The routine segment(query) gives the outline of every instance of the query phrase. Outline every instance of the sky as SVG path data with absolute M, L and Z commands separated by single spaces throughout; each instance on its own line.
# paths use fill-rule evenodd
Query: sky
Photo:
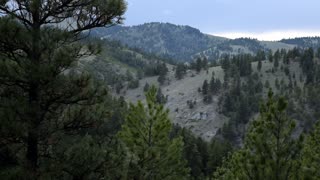
M 320 0 L 127 0 L 128 8 L 125 15 L 126 19 L 123 24 L 130 26 L 151 22 L 167 22 L 179 25 L 188 25 L 198 29 L 202 32 L 209 34 L 227 37 L 229 38 L 248 37 L 256 38 L 260 40 L 279 40 L 283 38 L 288 38 L 308 36 L 320 36 L 320 15 L 319 10 L 320 4 Z

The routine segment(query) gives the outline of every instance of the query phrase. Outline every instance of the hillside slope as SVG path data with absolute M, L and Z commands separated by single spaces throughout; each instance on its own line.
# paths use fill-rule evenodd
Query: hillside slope
M 112 89 L 119 85 L 122 89 L 126 85 L 134 82 L 137 87 L 138 79 L 147 76 L 153 76 L 158 75 L 157 68 L 163 64 L 171 61 L 170 59 L 166 59 L 158 57 L 154 55 L 145 53 L 136 49 L 132 49 L 128 47 L 122 45 L 118 42 L 103 40 L 97 40 L 101 45 L 101 52 L 99 55 L 90 57 L 82 60 L 80 66 L 84 68 L 88 71 L 92 73 L 96 78 L 110 86 Z
M 168 97 L 167 102 L 165 106 L 170 110 L 170 116 L 173 122 L 189 129 L 196 135 L 208 141 L 214 137 L 217 134 L 218 130 L 224 126 L 224 124 L 228 122 L 229 118 L 223 115 L 219 106 L 219 98 L 224 95 L 224 90 L 218 94 L 213 96 L 213 100 L 211 104 L 204 103 L 202 94 L 198 92 L 198 88 L 202 87 L 204 80 L 210 80 L 213 71 L 216 78 L 223 82 L 224 76 L 224 72 L 221 66 L 213 67 L 209 68 L 207 72 L 203 70 L 198 74 L 192 70 L 188 70 L 186 75 L 182 80 L 177 80 L 174 76 L 173 70 L 174 66 L 170 66 L 168 75 L 169 83 L 160 86 L 163 94 Z M 257 67 L 258 63 L 253 61 L 252 66 L 252 74 L 258 74 L 262 83 L 266 85 L 266 81 L 275 92 L 280 91 L 275 87 L 276 81 L 282 81 L 287 85 L 289 82 L 289 78 L 284 71 L 280 70 L 274 73 L 270 72 L 274 65 L 265 59 L 262 63 L 261 71 L 258 71 Z M 147 78 L 143 78 L 140 82 L 140 88 L 129 90 L 123 95 L 131 102 L 135 102 L 139 100 L 144 100 L 144 95 L 143 88 L 146 83 L 158 86 L 157 77 L 151 77 Z M 303 75 L 298 62 L 292 62 L 288 69 L 297 78 Z M 195 101 L 196 104 L 191 110 L 186 101 Z M 302 87 L 303 82 L 297 80 L 297 85 Z M 268 91 L 268 88 L 264 88 L 264 94 L 266 95 Z M 245 78 L 241 79 L 244 83 Z M 283 65 L 282 61 L 279 65 Z
M 91 34 L 96 37 L 103 39 L 108 39 L 120 41 L 123 44 L 127 45 L 132 48 L 138 48 L 148 53 L 152 53 L 161 56 L 169 57 L 179 61 L 187 62 L 198 56 L 205 56 L 211 60 L 216 60 L 223 54 L 255 53 L 259 50 L 275 50 L 284 48 L 285 49 L 292 49 L 293 47 L 303 45 L 301 41 L 283 40 L 281 42 L 269 41 L 259 41 L 255 39 L 247 38 L 230 39 L 222 37 L 214 36 L 203 33 L 198 29 L 187 26 L 176 25 L 168 23 L 145 23 L 145 24 L 134 26 L 116 26 L 109 28 L 104 28 L 94 29 Z
M 206 49 L 210 48 L 213 44 L 217 44 L 227 39 L 213 36 L 201 33 L 198 29 L 193 28 L 189 26 L 179 26 L 167 23 L 146 23 L 146 24 L 135 26 L 130 27 L 120 26 L 114 27 L 107 29 L 97 29 L 93 31 L 93 35 L 103 38 L 117 40 L 131 47 L 142 49 L 149 53 L 154 53 L 158 55 L 168 56 L 175 59 L 183 61 L 188 60 L 192 57 L 191 56 Z

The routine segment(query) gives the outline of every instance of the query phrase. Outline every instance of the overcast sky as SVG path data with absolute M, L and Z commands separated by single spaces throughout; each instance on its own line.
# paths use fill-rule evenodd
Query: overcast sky
M 148 22 L 167 22 L 182 25 L 188 25 L 201 30 L 202 32 L 215 35 L 225 36 L 231 38 L 248 36 L 257 38 L 261 40 L 278 40 L 284 38 L 300 36 L 320 36 L 320 0 L 127 0 L 128 4 L 128 9 L 126 15 L 125 25 L 136 25 Z

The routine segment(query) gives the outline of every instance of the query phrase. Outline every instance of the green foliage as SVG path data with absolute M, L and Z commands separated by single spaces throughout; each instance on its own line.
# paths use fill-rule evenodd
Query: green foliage
M 186 68 L 184 64 L 182 63 L 178 63 L 176 67 L 175 76 L 178 80 L 182 79 L 186 73 Z
M 258 64 L 257 68 L 260 72 L 262 67 L 262 62 L 259 58 L 258 63 Z
M 100 178 L 105 176 L 104 172 L 111 170 L 105 167 L 103 172 L 95 165 L 106 163 L 105 158 L 100 158 L 97 164 L 92 164 L 103 152 L 97 141 L 85 135 L 97 130 L 107 121 L 110 111 L 105 100 L 108 98 L 106 88 L 92 80 L 89 73 L 79 67 L 81 63 L 80 59 L 97 54 L 100 49 L 98 45 L 80 41 L 86 31 L 96 27 L 102 27 L 122 22 L 126 6 L 125 2 L 121 0 L 94 0 L 84 3 L 80 1 L 36 1 L 13 1 L 17 6 L 0 5 L 0 54 L 1 58 L 0 67 L 0 87 L 1 91 L 0 112 L 1 116 L 0 123 L 0 155 L 8 154 L 13 163 L 4 165 L 14 171 L 19 171 L 13 179 L 52 179 L 59 178 L 52 174 L 62 161 L 69 160 L 61 168 L 66 171 L 60 173 L 68 174 L 69 178 L 87 177 Z M 80 150 L 80 146 L 67 144 L 77 142 L 83 144 L 83 152 L 75 152 Z M 75 26 L 61 26 L 61 22 L 73 22 Z M 64 152 L 64 156 L 56 156 L 60 152 Z M 81 169 L 77 170 L 79 164 L 84 164 Z M 61 178 L 67 177 L 61 174 Z
M 314 82 L 315 68 L 315 64 L 313 59 L 314 57 L 314 52 L 312 48 L 307 48 L 309 49 L 305 50 L 302 56 L 300 63 L 301 66 L 304 74 L 306 75 L 306 84 L 309 84 Z
M 204 80 L 202 88 L 202 91 L 203 95 L 207 95 L 209 91 L 209 85 L 207 80 Z
M 266 56 L 265 51 L 261 50 L 257 50 L 259 51 L 256 53 L 255 61 L 262 61 L 266 59 Z
M 278 57 L 277 59 L 275 55 L 274 66 L 274 67 L 276 70 L 279 66 L 279 60 Z
M 202 59 L 201 58 L 197 58 L 195 66 L 196 71 L 199 73 L 203 67 Z
M 241 76 L 247 76 L 251 74 L 252 70 L 251 63 L 253 60 L 253 56 L 249 54 L 240 54 L 238 55 L 234 55 L 231 60 L 229 57 L 230 56 L 225 56 L 221 61 L 221 65 L 227 75 L 228 76 L 232 77 L 237 76 L 238 72 L 240 75 Z
M 161 85 L 165 82 L 167 73 L 168 71 L 168 69 L 165 63 L 162 63 L 158 68 L 159 75 L 158 80 L 158 81 Z
M 266 79 L 264 86 L 267 90 L 268 89 L 270 88 L 270 82 L 267 80 Z
M 269 62 L 271 62 L 272 63 L 274 58 L 273 55 L 273 53 L 271 49 L 268 53 L 268 58 Z
M 209 36 L 200 32 L 198 29 L 193 28 L 189 26 L 178 26 L 173 24 L 167 23 L 146 23 L 141 25 L 129 27 L 121 26 L 116 26 L 112 28 L 108 29 L 98 29 L 94 33 L 98 34 L 102 34 L 101 38 L 106 35 L 113 40 L 117 40 L 131 47 L 138 47 L 142 49 L 146 52 L 153 53 L 158 55 L 172 58 L 176 60 L 183 61 L 187 60 L 188 61 L 192 61 L 192 56 L 200 52 L 208 49 L 223 40 L 223 38 L 213 37 L 215 36 Z
M 211 94 L 214 95 L 218 93 L 222 87 L 222 83 L 221 83 L 220 79 L 217 78 L 216 80 L 214 77 L 214 75 L 213 75 L 210 81 L 209 88 Z
M 144 92 L 150 91 L 149 90 L 150 86 L 148 82 L 146 82 L 146 83 L 143 90 L 144 90 Z
M 188 172 L 188 168 L 186 168 L 186 164 L 182 157 L 183 145 L 182 137 L 177 137 L 171 140 L 169 136 L 172 126 L 168 116 L 168 110 L 165 110 L 164 107 L 156 102 L 157 90 L 153 85 L 146 94 L 147 108 L 139 101 L 136 105 L 130 104 L 129 113 L 124 124 L 123 124 L 122 129 L 119 133 L 119 136 L 124 143 L 128 150 L 128 155 L 130 160 L 128 176 L 129 179 L 133 178 L 140 179 L 186 179 Z
M 319 143 L 320 135 L 320 123 L 318 122 L 315 126 L 313 131 L 308 137 L 307 135 L 306 141 L 303 148 L 303 169 L 302 173 L 303 173 L 305 179 L 319 179 L 320 177 L 319 169 L 320 165 L 320 141 Z
M 253 121 L 250 127 L 244 143 L 244 147 L 231 155 L 224 163 L 224 165 L 215 172 L 215 178 L 220 179 L 290 179 L 300 179 L 299 173 L 300 165 L 299 161 L 303 138 L 295 139 L 293 137 L 293 132 L 295 128 L 295 123 L 293 120 L 289 119 L 285 111 L 287 104 L 283 98 L 275 99 L 271 91 L 270 90 L 267 102 L 260 107 L 260 116 L 257 120 Z
M 130 89 L 135 89 L 139 87 L 139 80 L 138 79 L 134 79 L 130 81 L 129 80 L 128 87 Z
M 233 149 L 233 148 L 230 142 L 225 140 L 221 140 L 217 138 L 213 138 L 210 143 L 209 146 L 209 159 L 207 164 L 208 170 L 208 175 L 211 175 L 214 171 L 215 173 L 216 169 L 222 165 L 223 161 Z
M 178 134 L 180 134 L 183 138 L 184 144 L 183 153 L 184 157 L 187 161 L 188 165 L 189 168 L 190 166 L 190 176 L 194 179 L 203 179 L 208 175 L 206 169 L 207 171 L 208 151 L 208 144 L 205 142 L 200 138 L 195 137 L 190 131 L 186 129 L 181 129 L 183 130 L 179 130 Z
M 306 48 L 310 48 L 310 47 L 314 48 L 318 48 L 320 45 L 320 38 L 318 37 L 310 37 L 302 38 L 303 37 L 299 38 L 285 39 L 279 41 L 284 43 L 298 45 L 299 47 Z
M 161 88 L 158 88 L 156 96 L 156 102 L 160 104 L 165 104 L 167 101 L 167 99 L 162 92 Z

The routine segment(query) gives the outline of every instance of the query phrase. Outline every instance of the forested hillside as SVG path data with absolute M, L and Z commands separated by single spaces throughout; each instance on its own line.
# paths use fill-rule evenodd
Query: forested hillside
M 156 76 L 166 71 L 166 65 L 174 63 L 172 59 L 161 57 L 161 58 L 157 56 L 152 54 L 146 53 L 138 49 L 134 49 L 124 46 L 120 43 L 116 41 L 101 40 L 95 39 L 91 39 L 84 43 L 91 43 L 93 42 L 99 44 L 101 51 L 98 55 L 83 59 L 81 62 L 81 67 L 94 75 L 94 77 L 108 85 L 112 88 L 114 88 L 117 92 L 121 89 L 125 87 L 130 89 L 135 88 L 139 86 L 139 80 L 145 77 Z
M 290 39 L 279 42 L 261 42 L 255 39 L 241 38 L 233 40 L 207 35 L 194 28 L 164 23 L 152 23 L 131 27 L 116 26 L 123 23 L 127 3 L 123 0 L 54 0 L 50 1 L 30 0 L 5 0 L 0 2 L 0 180 L 37 180 L 47 179 L 78 180 L 114 179 L 143 180 L 179 180 L 216 179 L 229 180 L 265 179 L 270 180 L 305 179 L 320 180 L 320 111 L 320 49 L 317 44 L 317 38 Z M 115 26 L 108 30 L 96 28 Z
M 214 36 L 203 33 L 196 29 L 189 26 L 181 26 L 168 23 L 146 23 L 146 24 L 135 26 L 117 26 L 109 28 L 101 28 L 93 30 L 92 35 L 93 36 L 105 39 L 117 40 L 123 44 L 130 46 L 128 47 L 138 48 L 146 52 L 156 54 L 160 56 L 168 57 L 176 60 L 182 62 L 190 61 L 198 57 L 206 57 L 211 61 L 218 60 L 223 54 L 233 54 L 248 53 L 255 54 L 259 50 L 269 51 L 270 50 L 275 51 L 278 49 L 284 49 L 288 50 L 297 47 L 303 48 L 308 47 L 319 48 L 318 38 L 308 38 L 284 39 L 278 42 L 276 41 L 259 41 L 255 39 L 247 38 L 229 39 L 222 37 Z
M 94 30 L 92 35 L 97 36 L 103 38 L 117 40 L 131 47 L 142 49 L 146 52 L 164 56 L 167 56 L 181 61 L 190 60 L 191 56 L 192 56 L 199 52 L 207 49 L 211 47 L 211 44 L 216 44 L 226 39 L 224 38 L 207 35 L 202 33 L 198 30 L 189 26 L 177 26 L 172 24 L 166 23 L 148 23 L 146 24 L 137 26 L 129 27 L 118 26 L 107 29 L 102 29 L 102 28 Z

